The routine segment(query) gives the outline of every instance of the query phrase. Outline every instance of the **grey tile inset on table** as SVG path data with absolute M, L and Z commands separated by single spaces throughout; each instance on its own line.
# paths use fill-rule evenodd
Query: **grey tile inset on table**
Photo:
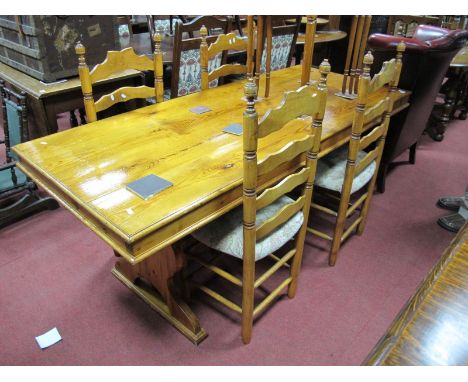
M 153 174 L 150 174 L 131 183 L 127 184 L 126 188 L 140 197 L 145 200 L 146 200 L 174 184 L 164 179 Z
M 211 111 L 211 109 L 207 107 L 203 106 L 197 106 L 190 109 L 189 110 L 197 114 L 202 114 Z
M 223 129 L 224 132 L 240 136 L 243 132 L 243 128 L 242 124 L 236 123 L 234 123 L 229 125 Z

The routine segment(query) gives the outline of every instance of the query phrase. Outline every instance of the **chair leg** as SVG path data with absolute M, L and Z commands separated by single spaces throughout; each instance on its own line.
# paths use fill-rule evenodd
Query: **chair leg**
M 329 266 L 333 266 L 336 264 L 337 256 L 339 250 L 341 246 L 341 240 L 343 233 L 346 220 L 346 216 L 347 206 L 350 198 L 345 198 L 342 196 L 340 203 L 338 214 L 336 221 L 332 243 L 329 255 Z
M 385 180 L 388 169 L 388 165 L 386 164 L 381 164 L 379 170 L 377 180 L 377 191 L 380 193 L 384 193 L 385 191 Z
M 255 271 L 255 263 L 254 256 L 248 256 L 244 253 L 243 265 L 242 298 L 242 339 L 244 344 L 249 344 L 251 340 L 253 324 L 254 291 Z
M 416 158 L 416 149 L 417 143 L 414 143 L 411 147 L 410 145 L 409 160 L 410 164 L 415 164 Z
M 298 278 L 301 266 L 304 244 L 305 240 L 305 236 L 307 232 L 307 225 L 303 223 L 303 227 L 301 229 L 297 238 L 299 245 L 295 247 L 297 248 L 296 253 L 293 258 L 292 261 L 290 273 L 292 280 L 288 287 L 288 297 L 291 299 L 295 297 L 298 282 Z M 306 221 L 308 216 L 305 216 Z

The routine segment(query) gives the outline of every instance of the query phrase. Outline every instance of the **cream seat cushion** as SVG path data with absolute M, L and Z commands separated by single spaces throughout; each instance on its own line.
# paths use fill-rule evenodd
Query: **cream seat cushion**
M 239 206 L 221 217 L 206 225 L 192 234 L 196 239 L 211 248 L 236 257 L 242 259 L 243 257 L 243 207 Z M 255 252 L 255 261 L 259 260 L 276 251 L 294 237 L 301 227 L 304 219 L 302 211 L 299 211 L 290 219 L 264 238 L 256 243 Z M 272 216 L 279 210 L 286 205 L 294 201 L 285 195 L 257 212 L 256 223 L 257 226 Z
M 347 161 L 348 149 L 348 145 L 345 145 L 322 158 L 318 161 L 315 182 L 317 186 L 331 190 L 341 192 L 345 174 Z M 376 162 L 372 161 L 354 180 L 352 186 L 351 193 L 358 191 L 360 189 L 370 181 L 376 169 Z M 368 154 L 365 151 L 358 151 L 357 164 Z

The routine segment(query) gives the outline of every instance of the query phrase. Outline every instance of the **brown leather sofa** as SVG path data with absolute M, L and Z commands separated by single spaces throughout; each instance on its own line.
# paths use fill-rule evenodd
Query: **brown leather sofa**
M 409 159 L 410 163 L 415 163 L 417 141 L 424 131 L 436 98 L 450 63 L 452 59 L 468 39 L 468 31 L 458 30 L 450 30 L 428 25 L 419 25 L 411 38 L 381 34 L 372 34 L 368 40 L 368 47 L 373 53 L 375 58 L 373 68 L 380 68 L 383 62 L 394 57 L 397 44 L 401 41 L 405 41 L 406 49 L 403 59 L 403 67 L 399 84 L 400 88 L 412 91 L 410 99 L 410 107 L 392 117 L 380 166 L 377 182 L 377 188 L 380 193 L 385 191 L 385 177 L 394 159 L 406 150 L 410 148 Z

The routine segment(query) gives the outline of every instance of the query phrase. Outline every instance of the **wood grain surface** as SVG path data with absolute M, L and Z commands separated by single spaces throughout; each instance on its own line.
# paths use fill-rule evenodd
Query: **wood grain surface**
M 241 203 L 242 187 L 242 137 L 222 132 L 223 128 L 233 123 L 241 123 L 246 101 L 242 100 L 244 80 L 139 109 L 25 143 L 14 147 L 20 159 L 19 167 L 53 195 L 77 217 L 130 262 L 137 263 Z M 349 138 L 355 102 L 340 98 L 333 95 L 341 86 L 342 75 L 331 73 L 328 80 L 329 91 L 323 129 L 320 155 L 324 155 L 332 149 L 346 142 Z M 260 117 L 268 110 L 277 106 L 286 90 L 296 90 L 299 86 L 301 67 L 296 66 L 271 73 L 274 91 L 268 99 L 261 99 L 255 106 Z M 258 150 L 259 160 L 276 151 L 285 143 L 304 134 L 301 123 L 292 123 L 262 140 Z M 154 174 L 172 182 L 173 186 L 145 201 L 126 189 L 127 184 L 150 174 Z M 398 93 L 394 111 L 407 107 L 409 92 Z M 198 115 L 189 110 L 196 106 L 207 106 L 211 111 Z M 383 89 L 370 97 L 369 104 L 376 103 L 387 90 Z M 259 179 L 259 188 L 265 187 L 275 179 Z M 313 69 L 311 79 L 318 78 L 318 71 Z
M 362 364 L 367 365 L 468 365 L 468 224 L 465 224 L 447 249 L 442 257 L 425 279 L 417 291 L 398 315 L 388 330 Z

